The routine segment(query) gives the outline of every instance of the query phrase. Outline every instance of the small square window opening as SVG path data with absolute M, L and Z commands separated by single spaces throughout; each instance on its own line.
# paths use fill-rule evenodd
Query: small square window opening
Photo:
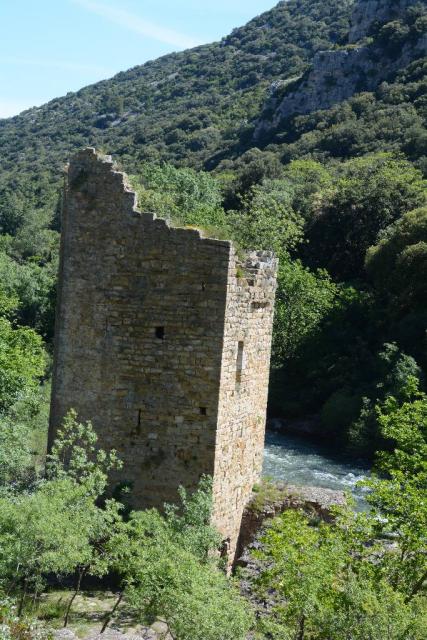
M 163 326 L 159 326 L 155 328 L 155 334 L 156 338 L 160 340 L 164 340 L 165 336 L 165 329 Z

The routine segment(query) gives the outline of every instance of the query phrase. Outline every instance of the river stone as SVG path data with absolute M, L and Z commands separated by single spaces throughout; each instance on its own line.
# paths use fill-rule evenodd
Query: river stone
M 331 507 L 336 506 L 345 506 L 346 502 L 346 497 L 344 491 L 312 486 L 301 486 L 287 485 L 286 489 L 290 495 L 294 495 L 303 501 L 304 505 L 312 505 L 319 514 L 327 519 L 330 512 Z

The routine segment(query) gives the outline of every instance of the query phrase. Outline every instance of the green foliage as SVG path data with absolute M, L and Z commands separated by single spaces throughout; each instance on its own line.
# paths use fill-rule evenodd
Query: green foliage
M 106 488 L 108 472 L 119 465 L 114 452 L 106 453 L 96 447 L 97 438 L 90 423 L 79 424 L 75 412 L 69 412 L 49 455 L 47 478 L 34 484 L 30 490 L 4 492 L 0 497 L 0 587 L 18 596 L 17 623 L 24 625 L 22 617 L 27 594 L 32 593 L 33 599 L 45 587 L 47 575 L 76 576 L 75 591 L 64 610 L 66 623 L 75 597 L 80 589 L 82 578 L 87 574 L 101 577 L 112 571 L 121 577 L 127 603 L 142 620 L 166 619 L 177 640 L 204 638 L 215 640 L 222 638 L 233 640 L 244 639 L 252 623 L 252 618 L 248 607 L 239 596 L 237 590 L 219 567 L 217 552 L 222 537 L 210 525 L 212 510 L 211 479 L 203 477 L 197 490 L 190 495 L 183 487 L 179 489 L 180 506 L 166 505 L 163 516 L 156 510 L 133 512 L 127 520 L 121 518 L 121 506 L 113 500 L 100 500 Z
M 33 460 L 30 436 L 30 430 L 27 425 L 13 423 L 8 417 L 0 416 L 0 492 L 6 485 L 9 489 L 15 483 L 20 483 L 32 467 Z
M 348 388 L 343 388 L 333 392 L 323 405 L 321 412 L 321 417 L 322 427 L 328 432 L 335 434 L 339 434 L 345 430 L 346 425 L 351 425 L 349 432 L 352 444 L 357 440 L 357 449 L 362 451 L 362 435 L 361 431 L 363 430 L 363 438 L 366 439 L 373 433 L 365 434 L 366 425 L 369 420 L 370 414 L 364 412 L 363 400 L 357 392 Z M 353 424 L 358 418 L 361 422 L 363 417 L 363 423 L 358 424 L 357 434 Z
M 56 251 L 50 261 L 40 264 L 31 259 L 24 261 L 18 261 L 0 250 L 0 278 L 9 297 L 13 297 L 16 301 L 16 318 L 22 324 L 32 327 L 45 338 L 51 340 L 53 336 L 56 295 L 56 282 L 58 261 Z M 10 241 L 6 245 L 10 248 Z
M 222 206 L 222 198 L 219 183 L 209 174 L 188 169 L 178 169 L 168 164 L 162 165 L 146 164 L 141 167 L 140 178 L 133 177 L 138 196 L 138 203 L 141 210 L 155 213 L 160 217 L 170 220 L 175 224 L 186 226 L 217 227 L 225 227 L 225 218 Z
M 373 558 L 378 547 L 370 547 L 369 551 L 364 547 L 371 533 L 370 524 L 361 517 L 343 516 L 332 525 L 322 524 L 316 527 L 302 514 L 290 511 L 276 519 L 268 529 L 263 541 L 263 550 L 256 555 L 268 563 L 269 567 L 263 571 L 257 585 L 261 595 L 266 592 L 273 594 L 277 604 L 270 615 L 260 617 L 260 630 L 273 638 L 289 639 L 328 638 L 342 640 L 349 638 L 381 640 L 385 637 L 396 640 L 401 638 L 422 640 L 424 617 L 421 602 L 406 603 L 401 593 L 393 589 L 375 568 Z
M 366 258 L 366 268 L 375 285 L 388 300 L 394 311 L 400 315 L 426 308 L 427 294 L 426 282 L 427 278 L 427 206 L 407 213 L 393 225 L 386 230 L 377 245 L 369 249 Z
M 23 327 L 15 327 L 9 319 L 0 316 L 0 411 L 4 411 L 16 401 L 18 397 L 37 385 L 45 370 L 46 360 L 42 339 L 34 330 Z M 3 302 L 3 309 L 6 307 Z
M 79 570 L 78 589 L 83 572 L 102 576 L 109 570 L 112 560 L 106 549 L 106 544 L 115 531 L 119 521 L 120 506 L 112 500 L 106 502 L 104 508 L 99 507 L 99 500 L 106 488 L 108 471 L 118 465 L 114 452 L 108 454 L 96 448 L 96 436 L 90 424 L 78 424 L 75 413 L 71 412 L 66 418 L 52 449 L 48 478 L 40 481 L 32 487 L 19 491 L 5 491 L 0 497 L 0 586 L 19 595 L 18 615 L 21 616 L 26 597 L 30 590 L 36 595 L 42 589 L 49 574 L 70 575 Z M 22 459 L 28 452 L 21 448 L 21 459 L 17 458 L 14 462 L 19 469 L 25 464 Z M 9 440 L 20 435 L 14 431 L 9 434 Z M 7 445 L 16 446 L 22 444 L 8 441 Z
M 225 638 L 236 640 L 245 638 L 252 621 L 249 611 L 233 585 L 217 567 L 215 556 L 220 540 L 218 533 L 210 527 L 211 503 L 211 481 L 204 477 L 198 490 L 190 496 L 181 488 L 180 493 L 181 503 L 179 507 L 167 506 L 163 517 L 155 509 L 134 513 L 110 543 L 116 556 L 115 568 L 122 577 L 125 598 L 145 622 L 160 617 L 166 621 L 176 639 L 196 640 L 201 637 L 207 640 L 218 640 Z
M 87 557 L 90 552 L 87 540 L 90 536 L 95 506 L 84 485 L 79 485 L 65 478 L 54 482 L 43 483 L 34 493 L 16 496 L 13 500 L 7 497 L 1 499 L 0 518 L 0 526 L 1 550 L 0 561 L 2 580 L 7 585 L 20 584 L 25 591 L 31 586 L 35 590 L 39 590 L 43 585 L 42 576 L 50 573 L 63 574 L 73 573 L 76 566 L 87 561 Z
M 284 497 L 284 491 L 278 487 L 276 483 L 264 477 L 263 477 L 260 483 L 254 486 L 252 491 L 253 491 L 248 508 L 250 512 L 258 515 L 263 513 L 265 509 L 269 504 L 273 504 L 281 501 Z
M 398 546 L 398 552 L 391 553 L 384 559 L 385 571 L 392 586 L 402 592 L 407 603 L 418 595 L 426 593 L 427 563 L 425 552 L 427 537 L 427 395 L 418 391 L 418 380 L 414 377 L 409 377 L 406 389 L 406 396 L 400 401 L 391 396 L 381 405 L 377 407 L 378 417 L 383 436 L 388 439 L 391 445 L 391 450 L 381 452 L 377 461 L 377 469 L 381 476 L 375 476 L 365 484 L 372 490 L 367 499 L 376 512 L 382 516 L 376 523 L 376 529 L 380 535 L 390 537 L 395 540 Z
M 332 394 L 324 404 L 322 410 L 322 423 L 324 428 L 338 436 L 345 445 L 352 451 L 360 453 L 369 457 L 378 449 L 386 446 L 374 405 L 392 395 L 401 400 L 405 396 L 408 379 L 419 376 L 421 371 L 414 359 L 401 351 L 395 343 L 385 343 L 377 354 L 371 359 L 370 366 L 352 378 L 352 386 L 345 386 Z M 348 430 L 344 427 L 349 424 Z
M 255 248 L 274 251 L 280 260 L 286 259 L 291 251 L 301 242 L 303 235 L 303 219 L 293 211 L 287 185 L 278 181 L 264 181 L 262 185 L 252 187 L 242 199 L 240 212 L 229 212 L 227 219 L 233 230 L 233 235 L 242 246 L 248 248 Z
M 165 504 L 165 517 L 170 535 L 176 544 L 182 545 L 202 562 L 208 561 L 211 552 L 215 552 L 219 548 L 221 541 L 221 535 L 210 525 L 212 514 L 212 482 L 210 478 L 203 475 L 197 488 L 190 496 L 184 487 L 180 487 L 178 491 L 180 501 L 180 505 Z
M 332 308 L 337 291 L 337 287 L 330 279 L 326 271 L 313 272 L 306 268 L 298 261 L 285 260 L 280 263 L 278 278 L 278 287 L 275 316 L 275 324 L 273 350 L 274 363 L 277 365 L 287 361 L 295 355 L 307 337 L 312 337 L 316 334 L 323 319 Z
M 135 172 L 135 163 L 148 161 L 180 163 L 201 168 L 205 165 L 214 165 L 248 133 L 248 123 L 257 117 L 271 83 L 280 78 L 288 78 L 299 74 L 317 51 L 326 49 L 345 37 L 351 6 L 350 0 L 337 4 L 335 0 L 291 0 L 276 7 L 253 20 L 220 42 L 173 54 L 118 74 L 110 80 L 88 87 L 13 119 L 4 121 L 0 126 L 1 170 L 15 175 L 43 173 L 47 167 L 58 173 L 72 151 L 89 144 L 120 154 L 127 167 Z
M 264 180 L 278 180 L 283 174 L 283 167 L 278 158 L 274 154 L 267 152 L 261 152 L 258 148 L 254 148 L 247 151 L 234 161 L 225 161 L 220 164 L 219 169 L 224 173 L 220 173 L 223 179 L 228 177 L 225 186 L 225 209 L 239 208 L 243 200 L 247 202 L 249 192 L 255 187 L 262 184 Z
M 311 160 L 293 160 L 286 167 L 283 175 L 289 186 L 292 196 L 292 204 L 294 209 L 307 221 L 310 219 L 316 207 L 319 196 L 322 192 L 332 186 L 333 180 L 333 174 L 321 163 Z
M 9 406 L 7 410 L 0 413 L 0 492 L 20 491 L 25 487 L 29 488 L 41 472 L 44 462 L 50 400 L 50 385 L 46 384 L 40 387 L 26 389 L 15 403 Z
M 83 423 L 77 422 L 77 413 L 71 409 L 64 419 L 62 427 L 57 432 L 57 436 L 53 444 L 47 460 L 47 467 L 48 477 L 52 479 L 70 478 L 78 484 L 83 484 L 95 495 L 102 495 L 106 487 L 108 474 L 112 469 L 121 468 L 121 462 L 118 458 L 115 449 L 106 452 L 96 446 L 98 437 L 90 421 Z
M 427 617 L 427 566 L 425 553 L 427 525 L 427 396 L 418 391 L 416 378 L 410 377 L 406 389 L 406 397 L 401 403 L 391 396 L 377 408 L 382 435 L 392 443 L 392 450 L 379 454 L 377 465 L 381 475 L 364 482 L 370 489 L 368 500 L 372 508 L 370 514 L 356 514 L 348 510 L 337 510 L 334 523 L 316 525 L 301 513 L 289 511 L 274 520 L 263 538 L 263 549 L 254 553 L 265 565 L 256 584 L 259 597 L 272 597 L 275 604 L 270 612 L 261 616 L 260 629 L 270 637 L 295 639 L 322 638 L 337 640 L 352 638 L 381 640 L 385 637 L 395 639 L 424 640 Z
M 9 598 L 0 596 L 0 640 L 51 640 L 52 634 L 50 630 L 45 627 L 36 620 L 30 618 L 24 620 L 17 615 L 17 607 L 13 600 Z
M 325 191 L 320 201 L 314 218 L 308 230 L 308 237 L 315 253 L 310 256 L 313 263 L 327 269 L 338 280 L 358 277 L 362 274 L 365 255 L 368 248 L 375 243 L 379 233 L 399 218 L 403 213 L 425 202 L 425 185 L 420 174 L 406 161 L 396 159 L 388 155 L 382 154 L 350 161 L 344 165 L 336 182 L 330 190 Z

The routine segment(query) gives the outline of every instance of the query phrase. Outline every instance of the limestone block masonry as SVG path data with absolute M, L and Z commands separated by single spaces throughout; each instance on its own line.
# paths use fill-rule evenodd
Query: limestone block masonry
M 214 522 L 227 542 L 230 560 L 234 556 L 243 510 L 260 475 L 262 465 L 277 261 L 270 252 L 251 252 L 240 260 L 232 243 L 203 237 L 197 229 L 171 227 L 163 220 L 137 210 L 135 194 L 130 190 L 126 176 L 115 169 L 110 157 L 102 157 L 92 149 L 82 150 L 71 161 L 65 190 L 53 385 L 49 439 L 51 444 L 66 412 L 73 407 L 81 420 L 92 420 L 102 448 L 118 450 L 124 466 L 111 483 L 130 482 L 134 507 L 161 507 L 165 501 L 176 501 L 179 484 L 194 490 L 202 473 L 213 476 Z

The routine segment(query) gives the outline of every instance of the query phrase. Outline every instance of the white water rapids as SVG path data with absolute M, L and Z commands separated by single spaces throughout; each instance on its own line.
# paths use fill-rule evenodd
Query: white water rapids
M 358 487 L 357 483 L 367 477 L 369 473 L 369 466 L 363 461 L 340 460 L 335 452 L 325 447 L 291 435 L 285 435 L 267 432 L 264 457 L 263 476 L 283 481 L 292 485 L 314 486 L 351 492 L 356 502 L 356 508 L 364 509 L 366 505 L 364 499 L 365 489 Z

